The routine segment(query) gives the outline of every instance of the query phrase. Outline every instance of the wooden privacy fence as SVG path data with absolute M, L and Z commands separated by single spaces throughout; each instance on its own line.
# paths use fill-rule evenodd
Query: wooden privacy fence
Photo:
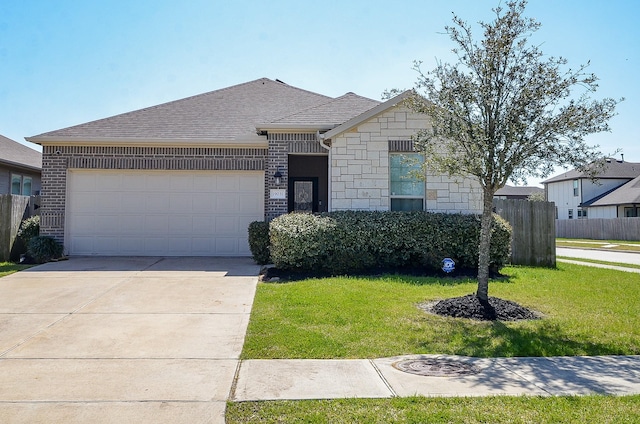
M 512 227 L 511 262 L 517 265 L 556 267 L 555 235 L 555 207 L 553 203 L 510 199 L 494 199 L 493 203 L 496 213 L 506 220 Z
M 0 195 L 0 262 L 8 261 L 11 259 L 18 231 L 22 220 L 26 217 L 30 199 L 29 197 L 24 196 L 5 194 L 7 195 Z
M 603 240 L 619 240 L 640 241 L 640 217 L 629 217 L 625 218 L 612 218 L 608 219 L 602 218 L 595 218 L 567 220 L 557 220 L 556 225 L 556 233 L 557 237 L 568 238 L 579 238 Z

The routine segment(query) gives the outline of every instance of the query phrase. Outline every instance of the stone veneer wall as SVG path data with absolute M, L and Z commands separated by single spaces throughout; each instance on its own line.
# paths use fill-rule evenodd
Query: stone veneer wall
M 41 197 L 41 234 L 51 236 L 64 243 L 64 231 L 67 169 L 85 169 L 170 170 L 265 170 L 267 148 L 226 148 L 204 147 L 155 147 L 79 146 L 44 146 Z
M 428 118 L 424 115 L 414 113 L 402 106 L 397 106 L 382 113 L 361 124 L 349 131 L 341 134 L 332 140 L 331 153 L 331 210 L 390 210 L 389 185 L 389 153 L 407 151 L 411 138 L 417 131 L 428 127 Z M 426 179 L 426 210 L 431 211 L 454 213 L 479 213 L 482 209 L 482 193 L 477 183 L 470 179 L 454 178 L 427 172 Z

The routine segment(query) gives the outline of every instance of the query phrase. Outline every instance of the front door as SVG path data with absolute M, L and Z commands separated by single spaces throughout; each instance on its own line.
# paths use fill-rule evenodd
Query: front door
M 289 181 L 288 206 L 289 212 L 308 212 L 310 213 L 318 211 L 318 177 L 290 177 Z

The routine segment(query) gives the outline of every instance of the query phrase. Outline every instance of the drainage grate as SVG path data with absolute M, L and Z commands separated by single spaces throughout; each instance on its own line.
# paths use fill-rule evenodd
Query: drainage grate
M 411 359 L 399 361 L 392 364 L 394 368 L 407 373 L 423 376 L 448 377 L 471 375 L 479 373 L 480 369 L 472 365 L 467 363 L 442 359 L 430 358 L 422 359 Z

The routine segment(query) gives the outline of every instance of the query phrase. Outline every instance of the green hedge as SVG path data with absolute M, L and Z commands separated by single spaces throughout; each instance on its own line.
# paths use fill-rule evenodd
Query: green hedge
M 63 251 L 63 246 L 53 238 L 48 236 L 36 236 L 31 238 L 27 244 L 27 254 L 38 263 L 43 263 L 62 257 Z
M 319 271 L 332 274 L 355 272 L 376 268 L 425 267 L 435 269 L 440 269 L 442 258 L 449 257 L 456 261 L 456 268 L 476 269 L 478 260 L 478 242 L 480 230 L 480 217 L 476 215 L 420 212 L 390 212 L 342 211 L 322 214 L 289 214 L 278 217 L 270 223 L 270 253 L 273 262 L 277 268 L 301 271 Z M 494 224 L 492 232 L 491 259 L 492 267 L 499 269 L 509 261 L 511 230 L 509 224 L 494 213 Z
M 40 216 L 36 215 L 26 219 L 22 221 L 20 228 L 17 234 L 17 236 L 25 242 L 25 244 L 29 242 L 30 239 L 39 235 L 40 223 Z
M 254 260 L 259 264 L 264 265 L 270 263 L 271 259 L 270 260 L 269 243 L 270 245 L 269 236 L 269 224 L 263 221 L 253 221 L 248 228 L 248 243 Z

